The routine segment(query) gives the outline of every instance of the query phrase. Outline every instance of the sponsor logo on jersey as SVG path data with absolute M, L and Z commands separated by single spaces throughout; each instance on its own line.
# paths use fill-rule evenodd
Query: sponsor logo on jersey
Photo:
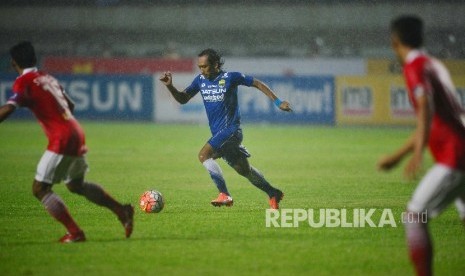
M 204 100 L 207 102 L 219 102 L 224 101 L 224 93 L 226 93 L 226 89 L 225 88 L 217 87 L 216 86 L 209 89 L 203 89 L 200 91 L 202 95 Z
M 224 94 L 219 94 L 221 95 L 204 95 L 203 97 L 206 103 L 207 102 L 220 102 L 224 101 Z

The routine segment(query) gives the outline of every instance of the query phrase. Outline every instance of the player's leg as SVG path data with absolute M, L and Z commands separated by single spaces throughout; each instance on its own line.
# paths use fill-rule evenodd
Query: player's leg
M 465 228 L 465 192 L 464 192 L 456 199 L 455 204 L 457 210 L 460 218 Z M 464 180 L 465 182 L 465 179 Z
M 270 185 L 270 184 L 258 170 L 250 165 L 246 156 L 242 155 L 234 159 L 234 161 L 227 161 L 234 170 L 240 175 L 246 178 L 255 186 L 266 193 L 271 197 L 275 194 L 276 189 Z M 225 154 L 225 159 L 231 160 L 229 156 Z
M 212 200 L 211 203 L 214 206 L 233 206 L 233 200 L 227 188 L 226 183 L 223 176 L 223 173 L 219 165 L 215 160 L 215 151 L 212 146 L 208 143 L 206 143 L 199 152 L 198 156 L 199 160 L 202 164 L 207 170 L 211 178 L 215 184 L 219 192 L 218 198 Z
M 408 205 L 406 216 L 404 219 L 406 231 L 407 242 L 411 260 L 418 275 L 432 275 L 432 263 L 433 255 L 432 250 L 433 246 L 428 229 L 428 223 L 427 219 L 435 217 L 441 212 L 461 194 L 465 191 L 464 178 L 464 174 L 441 165 L 435 165 L 425 176 L 420 183 L 414 193 L 411 200 Z M 427 217 L 425 220 L 425 213 Z
M 267 194 L 270 200 L 270 207 L 273 209 L 279 209 L 279 203 L 284 195 L 280 190 L 274 187 L 267 181 L 262 173 L 257 169 L 249 164 L 248 160 L 246 155 L 239 152 L 238 157 L 233 159 L 235 161 L 232 161 L 230 156 L 226 155 L 225 154 L 225 158 L 230 166 L 234 168 L 237 173 L 244 177 L 248 179 L 250 183 Z
M 59 180 L 64 174 L 68 165 L 65 159 L 64 161 L 62 156 L 49 151 L 46 151 L 39 162 L 35 178 L 32 185 L 32 190 L 33 194 L 43 205 L 49 214 L 59 222 L 64 225 L 68 233 L 60 239 L 60 242 L 70 242 L 85 241 L 85 236 L 83 232 L 72 218 L 65 204 L 59 196 L 52 191 L 52 184 Z
M 222 170 L 214 158 L 214 150 L 211 145 L 207 142 L 201 149 L 198 156 L 199 160 L 202 164 L 207 170 L 211 178 L 217 187 L 220 193 L 223 193 L 229 195 L 229 191 L 228 190 L 224 179 Z
M 88 166 L 84 156 L 80 157 L 74 157 L 68 171 L 68 177 L 66 181 L 67 188 L 73 193 L 84 196 L 88 200 L 100 206 L 106 207 L 116 214 L 118 218 L 125 228 L 126 238 L 131 236 L 133 228 L 133 222 L 134 208 L 129 204 L 123 205 L 117 201 L 111 196 L 98 184 L 84 181 L 84 176 L 88 168 Z
M 432 275 L 432 260 L 433 256 L 432 251 L 432 243 L 430 235 L 428 229 L 427 223 L 423 222 L 421 218 L 422 218 L 421 213 L 409 211 L 408 210 L 404 217 L 404 223 L 406 231 L 407 246 L 408 246 L 410 260 L 414 266 L 417 275 Z
M 284 195 L 280 190 L 275 188 L 268 182 L 260 171 L 249 164 L 248 159 L 251 155 L 244 146 L 241 145 L 242 139 L 242 133 L 239 129 L 221 146 L 221 153 L 226 162 L 239 174 L 247 179 L 255 186 L 266 193 L 270 199 L 270 207 L 273 209 L 279 209 L 279 203 Z

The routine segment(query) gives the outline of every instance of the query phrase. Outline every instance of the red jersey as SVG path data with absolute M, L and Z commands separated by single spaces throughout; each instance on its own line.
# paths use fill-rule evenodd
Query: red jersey
M 459 99 L 449 73 L 443 64 L 437 60 L 428 56 L 420 51 L 414 50 L 408 54 L 404 68 L 404 76 L 406 80 L 410 100 L 415 110 L 417 110 L 417 103 L 416 98 L 422 95 L 427 95 L 432 109 L 432 120 L 428 144 L 434 158 L 436 162 L 458 170 L 465 171 L 465 127 L 462 118 L 464 111 L 461 106 Z
M 85 144 L 85 136 L 83 130 L 77 121 L 73 116 L 64 95 L 62 88 L 54 77 L 39 71 L 35 68 L 28 68 L 24 70 L 22 75 L 17 78 L 13 85 L 13 96 L 6 102 L 15 106 L 26 107 L 32 111 L 42 127 L 48 139 L 48 145 L 47 149 L 58 154 L 77 156 L 83 155 L 87 150 Z

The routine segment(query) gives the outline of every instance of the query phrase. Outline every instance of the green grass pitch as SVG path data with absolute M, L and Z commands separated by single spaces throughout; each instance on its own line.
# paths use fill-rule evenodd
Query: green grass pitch
M 400 215 L 417 183 L 402 179 L 402 167 L 389 174 L 377 172 L 374 165 L 380 156 L 393 150 L 404 141 L 411 129 L 322 127 L 318 126 L 244 125 L 244 144 L 252 154 L 250 162 L 262 172 L 270 182 L 286 192 L 280 208 L 324 209 L 392 209 L 398 227 L 315 228 L 304 222 L 295 228 L 265 228 L 265 211 L 268 207 L 267 196 L 239 176 L 223 161 L 219 161 L 235 203 L 232 208 L 214 208 L 209 203 L 218 193 L 205 170 L 197 160 L 197 152 L 209 137 L 207 126 L 187 125 L 163 125 L 132 123 L 84 122 L 89 149 L 88 160 L 91 169 L 86 178 L 99 183 L 118 200 L 138 205 L 139 196 L 146 190 L 153 188 L 162 192 L 166 201 L 165 209 L 159 214 L 146 214 L 136 209 L 134 234 L 130 239 L 125 239 L 122 227 L 110 211 L 87 202 L 84 198 L 69 193 L 63 185 L 56 185 L 54 189 L 66 202 L 71 213 L 86 233 L 88 242 L 61 245 L 57 241 L 66 231 L 50 217 L 32 195 L 31 186 L 36 164 L 45 149 L 46 141 L 37 123 L 10 120 L 0 125 L 0 275 L 306 275 L 410 275 L 414 273 L 408 261 L 403 228 L 400 222 Z M 435 249 L 434 271 L 439 275 L 464 275 L 465 232 L 454 208 L 450 208 L 430 223 Z M 429 167 L 432 162 L 429 156 L 424 164 Z

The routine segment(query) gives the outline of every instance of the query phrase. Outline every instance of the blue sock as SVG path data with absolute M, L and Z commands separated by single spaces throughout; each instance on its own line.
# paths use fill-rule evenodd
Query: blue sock
M 220 167 L 217 163 L 217 162 L 210 158 L 211 159 L 208 159 L 203 162 L 203 166 L 206 168 L 210 175 L 213 181 L 217 187 L 219 191 L 220 192 L 229 195 L 223 175 L 222 171 Z
M 255 186 L 269 195 L 270 197 L 274 195 L 276 189 L 271 186 L 270 184 L 264 177 L 256 168 L 252 167 L 251 168 L 251 172 L 247 179 Z

